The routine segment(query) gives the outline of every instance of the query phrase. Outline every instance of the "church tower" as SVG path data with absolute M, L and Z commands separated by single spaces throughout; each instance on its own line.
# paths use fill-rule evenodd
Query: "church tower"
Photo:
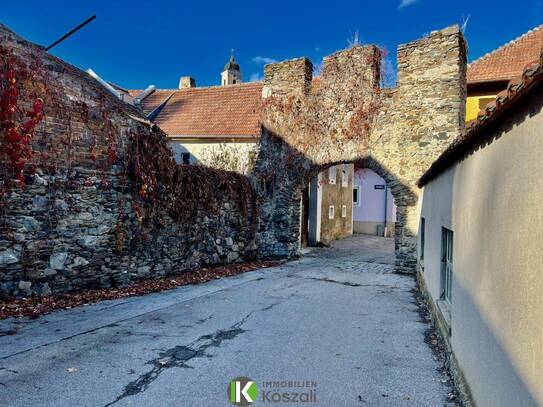
M 226 85 L 230 85 L 237 84 L 242 82 L 242 76 L 239 65 L 235 61 L 234 57 L 233 50 L 231 50 L 231 54 L 229 62 L 225 65 L 224 70 L 221 74 L 221 85 L 225 86 Z

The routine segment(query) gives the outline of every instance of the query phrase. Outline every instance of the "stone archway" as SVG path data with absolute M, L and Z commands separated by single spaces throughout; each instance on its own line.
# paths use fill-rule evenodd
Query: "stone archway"
M 404 184 L 380 163 L 370 156 L 359 160 L 354 164 L 359 168 L 366 168 L 371 170 L 384 179 L 394 199 L 396 207 L 396 217 L 394 239 L 395 244 L 396 266 L 397 271 L 403 273 L 410 273 L 416 265 L 416 255 L 417 233 L 409 227 L 409 218 L 418 218 L 417 205 L 419 195 L 408 186 Z
M 384 90 L 379 87 L 381 51 L 375 46 L 357 46 L 334 54 L 324 59 L 322 76 L 312 79 L 312 62 L 303 58 L 267 65 L 265 69 L 263 124 L 259 153 L 254 171 L 250 176 L 255 187 L 263 196 L 257 240 L 259 253 L 263 256 L 294 256 L 298 252 L 301 192 L 311 178 L 329 166 L 341 163 L 356 162 L 373 170 L 386 180 L 395 198 L 397 207 L 396 244 L 396 268 L 398 272 L 413 272 L 416 261 L 416 239 L 418 231 L 417 203 L 418 199 L 417 179 L 464 128 L 466 51 L 463 35 L 456 25 L 398 48 L 398 83 L 395 89 Z

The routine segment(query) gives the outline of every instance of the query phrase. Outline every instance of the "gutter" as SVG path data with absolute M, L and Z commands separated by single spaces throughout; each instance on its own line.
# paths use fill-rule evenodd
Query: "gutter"
M 172 136 L 167 136 L 173 141 L 203 141 L 201 140 L 210 141 L 216 140 L 225 141 L 229 141 L 233 142 L 238 141 L 244 141 L 249 142 L 254 141 L 256 142 L 260 137 L 256 135 L 174 135 Z

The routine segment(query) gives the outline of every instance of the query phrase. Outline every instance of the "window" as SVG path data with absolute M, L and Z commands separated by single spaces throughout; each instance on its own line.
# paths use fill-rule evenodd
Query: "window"
M 335 215 L 335 209 L 334 205 L 330 205 L 329 207 L 329 211 L 328 215 L 329 219 L 334 219 Z
M 453 232 L 445 228 L 442 228 L 442 236 L 441 259 L 441 280 L 440 299 L 450 303 L 452 299 L 452 284 L 453 262 Z
M 236 79 L 233 79 L 233 84 L 236 84 Z
M 333 166 L 329 168 L 329 183 L 335 185 L 336 183 L 337 172 L 337 168 L 334 166 Z
M 347 187 L 348 185 L 348 166 L 345 164 L 343 164 L 342 169 L 342 187 Z
M 357 186 L 357 185 L 353 187 L 353 205 L 358 206 L 360 206 L 360 186 Z
M 190 157 L 191 157 L 190 153 L 186 152 L 183 152 L 181 155 L 181 160 L 182 164 L 189 165 L 190 163 Z
M 343 218 L 347 217 L 347 209 L 346 205 L 342 205 L 341 217 Z
M 425 240 L 425 218 L 421 216 L 420 229 L 420 261 L 422 264 L 424 260 Z

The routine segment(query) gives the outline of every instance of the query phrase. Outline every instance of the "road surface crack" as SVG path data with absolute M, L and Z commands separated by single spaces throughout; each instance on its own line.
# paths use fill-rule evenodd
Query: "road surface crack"
M 172 368 L 193 368 L 186 363 L 193 359 L 200 358 L 208 358 L 213 357 L 206 352 L 210 348 L 220 347 L 223 342 L 232 340 L 246 331 L 241 327 L 253 313 L 252 311 L 241 320 L 235 324 L 224 330 L 218 330 L 211 334 L 201 336 L 187 346 L 183 345 L 179 345 L 159 353 L 157 358 L 151 360 L 146 363 L 153 366 L 152 369 L 140 376 L 135 380 L 126 385 L 122 394 L 118 396 L 115 400 L 105 405 L 104 407 L 110 406 L 127 397 L 133 396 L 146 391 L 151 383 L 156 380 L 163 371 Z
M 310 277 L 306 277 L 293 275 L 292 277 L 296 278 L 300 278 L 309 280 L 320 281 L 331 283 L 338 284 L 351 287 L 363 287 L 374 286 L 374 284 L 362 284 L 354 283 L 346 281 L 340 281 L 327 278 Z

